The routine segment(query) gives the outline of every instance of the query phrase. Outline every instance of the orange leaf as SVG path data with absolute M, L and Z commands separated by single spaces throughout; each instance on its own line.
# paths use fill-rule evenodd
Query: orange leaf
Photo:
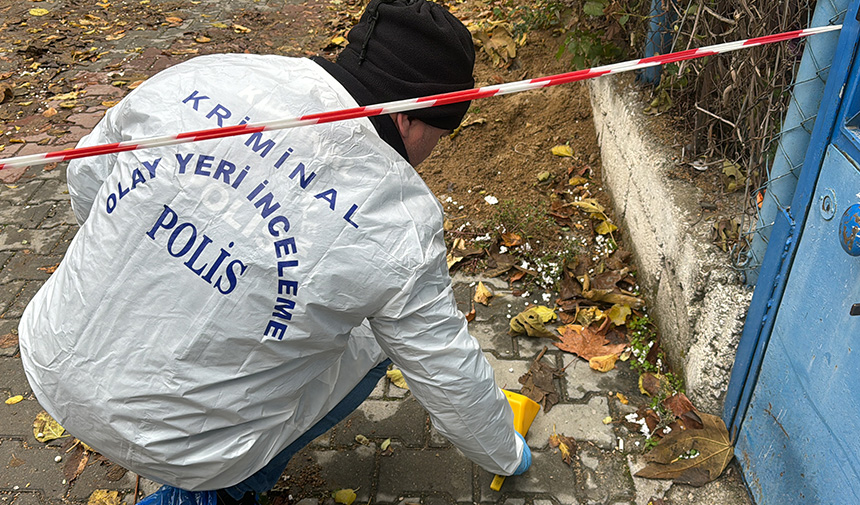
M 613 344 L 608 342 L 604 331 L 607 326 L 606 319 L 601 327 L 595 331 L 590 327 L 586 327 L 576 324 L 572 324 L 560 327 L 558 331 L 561 335 L 561 342 L 554 342 L 555 346 L 562 350 L 576 354 L 587 360 L 597 357 L 613 354 L 618 356 L 628 344 L 622 343 Z
M 515 282 L 523 278 L 526 274 L 524 271 L 517 271 L 510 277 L 509 282 Z
M 520 235 L 513 233 L 503 233 L 501 236 L 502 240 L 502 244 L 507 247 L 514 247 L 522 244 L 522 238 Z
M 182 18 L 171 16 L 172 17 L 167 17 L 166 16 L 165 21 L 172 24 L 177 24 L 182 22 L 183 20 Z

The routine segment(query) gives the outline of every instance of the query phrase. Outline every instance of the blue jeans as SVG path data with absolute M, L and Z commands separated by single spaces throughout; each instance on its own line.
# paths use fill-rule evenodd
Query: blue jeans
M 262 493 L 272 489 L 283 472 L 292 456 L 312 441 L 323 434 L 354 411 L 370 394 L 391 363 L 388 358 L 370 371 L 332 410 L 306 432 L 277 455 L 265 466 L 257 472 L 238 484 L 224 489 L 230 496 L 237 500 L 242 498 L 246 492 Z

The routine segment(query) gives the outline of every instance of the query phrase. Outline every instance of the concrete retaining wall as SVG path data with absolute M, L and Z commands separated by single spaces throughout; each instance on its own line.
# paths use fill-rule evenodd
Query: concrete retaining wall
M 675 151 L 657 142 L 648 118 L 641 113 L 645 105 L 629 74 L 597 78 L 589 82 L 595 126 L 601 151 L 604 184 L 611 195 L 620 226 L 638 259 L 640 285 L 650 300 L 649 313 L 659 326 L 663 346 L 675 371 L 683 373 L 688 396 L 700 410 L 720 415 L 736 349 L 752 291 L 744 287 L 738 274 L 731 269 L 728 255 L 713 244 L 711 237 L 715 217 L 701 216 L 701 201 L 713 201 L 715 195 L 706 195 L 693 184 L 668 178 L 666 174 L 674 165 Z M 740 198 L 733 194 L 719 198 Z

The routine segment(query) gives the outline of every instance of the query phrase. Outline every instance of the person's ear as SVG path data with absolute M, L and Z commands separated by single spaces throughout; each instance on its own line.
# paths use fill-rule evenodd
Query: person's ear
M 414 123 L 416 120 L 403 113 L 395 113 L 391 115 L 404 143 L 413 136 L 414 136 L 416 132 L 414 127 Z

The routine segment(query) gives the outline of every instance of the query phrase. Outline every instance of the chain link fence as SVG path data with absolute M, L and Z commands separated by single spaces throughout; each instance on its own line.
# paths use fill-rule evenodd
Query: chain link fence
M 665 66 L 658 92 L 670 96 L 673 116 L 680 117 L 693 135 L 684 152 L 685 161 L 706 160 L 731 177 L 738 179 L 737 191 L 744 191 L 744 204 L 730 224 L 721 229 L 728 236 L 734 266 L 746 274 L 748 284 L 754 284 L 776 213 L 790 205 L 838 37 L 838 31 L 804 39 L 753 48 L 717 57 L 710 57 Z M 669 17 L 662 27 L 672 35 L 671 51 L 675 51 L 823 25 L 842 23 L 848 0 L 802 0 L 790 2 L 775 2 L 767 0 L 729 0 L 721 2 L 705 2 L 698 0 L 662 0 L 662 7 Z

